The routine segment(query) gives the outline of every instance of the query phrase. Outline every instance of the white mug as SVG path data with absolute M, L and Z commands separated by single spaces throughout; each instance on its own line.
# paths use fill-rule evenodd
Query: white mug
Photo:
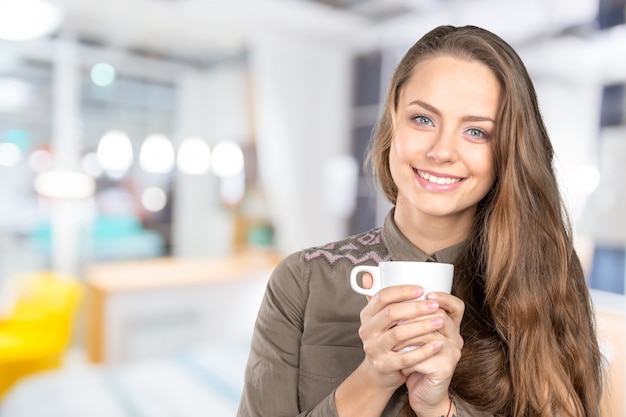
M 454 270 L 454 265 L 445 263 L 429 262 L 403 261 L 390 261 L 388 262 L 380 262 L 378 266 L 360 265 L 353 268 L 350 275 L 350 283 L 352 288 L 355 292 L 371 296 L 377 293 L 380 289 L 397 285 L 416 285 L 421 286 L 424 290 L 424 295 L 417 299 L 424 299 L 426 295 L 431 292 L 444 292 L 449 294 L 451 292 Z M 358 277 L 365 272 L 371 273 L 373 280 L 373 286 L 369 289 L 363 288 L 359 283 Z

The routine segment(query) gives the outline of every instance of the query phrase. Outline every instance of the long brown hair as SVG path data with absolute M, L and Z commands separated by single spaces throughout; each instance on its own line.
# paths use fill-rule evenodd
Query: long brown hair
M 445 55 L 485 64 L 499 80 L 501 95 L 492 145 L 496 179 L 492 188 L 480 203 L 466 251 L 457 262 L 453 292 L 467 304 L 460 332 L 465 344 L 450 387 L 456 396 L 480 410 L 499 416 L 516 417 L 598 417 L 601 394 L 601 357 L 597 342 L 590 298 L 580 263 L 574 249 L 570 224 L 562 203 L 553 166 L 553 149 L 540 113 L 533 84 L 519 56 L 506 42 L 491 32 L 472 26 L 459 27 L 441 26 L 424 35 L 404 56 L 391 79 L 384 109 L 374 132 L 368 158 L 374 177 L 388 199 L 395 204 L 398 191 L 389 169 L 389 156 L 399 95 L 417 63 L 438 56 Z

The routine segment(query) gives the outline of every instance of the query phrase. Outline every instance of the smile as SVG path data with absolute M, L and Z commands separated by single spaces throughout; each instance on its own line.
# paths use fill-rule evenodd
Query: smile
M 443 185 L 446 184 L 453 184 L 462 181 L 462 179 L 460 178 L 451 178 L 439 177 L 417 170 L 415 170 L 418 176 L 432 183 Z

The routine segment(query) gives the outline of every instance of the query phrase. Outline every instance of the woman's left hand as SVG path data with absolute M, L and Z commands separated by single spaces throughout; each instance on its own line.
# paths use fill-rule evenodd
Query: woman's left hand
M 436 332 L 432 333 L 419 342 L 426 343 L 434 342 L 442 344 L 440 350 L 435 354 L 402 370 L 408 377 L 406 383 L 409 393 L 409 403 L 418 416 L 439 415 L 446 415 L 450 402 L 448 395 L 448 390 L 451 379 L 461 355 L 461 351 L 464 342 L 460 334 L 460 326 L 465 306 L 463 301 L 452 295 L 437 292 L 429 294 L 427 298 L 437 302 L 440 308 L 434 316 L 443 319 L 443 326 Z M 418 349 L 402 354 L 419 356 Z M 408 356 L 407 363 L 412 362 Z

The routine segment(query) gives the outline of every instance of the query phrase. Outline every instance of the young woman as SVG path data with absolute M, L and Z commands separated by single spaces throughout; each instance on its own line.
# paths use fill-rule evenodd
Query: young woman
M 257 319 L 238 417 L 310 416 L 357 417 L 417 416 L 598 417 L 601 394 L 601 359 L 597 343 L 589 295 L 564 212 L 552 165 L 553 150 L 539 111 L 533 85 L 517 53 L 499 37 L 481 28 L 441 26 L 426 34 L 407 53 L 392 76 L 385 105 L 371 144 L 369 160 L 381 189 L 394 206 L 382 227 L 317 248 L 307 249 L 288 256 L 273 272 Z M 424 291 L 418 286 L 387 287 L 368 300 L 350 290 L 349 271 L 357 264 L 375 264 L 384 260 L 434 261 L 456 264 L 452 295 L 431 292 L 426 300 L 409 302 Z M 419 349 L 404 351 L 403 347 L 421 344 Z

